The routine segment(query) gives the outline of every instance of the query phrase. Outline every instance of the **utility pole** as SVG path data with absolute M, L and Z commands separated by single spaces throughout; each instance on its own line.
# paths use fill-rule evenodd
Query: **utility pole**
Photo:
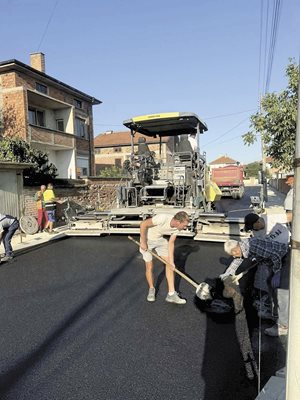
M 300 74 L 299 72 L 298 91 L 297 127 L 296 132 L 296 144 L 294 166 L 295 173 L 294 180 L 293 214 L 292 229 L 292 248 L 291 257 L 289 310 L 289 323 L 288 340 L 287 363 L 286 390 L 286 400 L 300 400 L 300 311 L 299 313 L 300 307 Z
M 263 210 L 265 208 L 265 204 L 268 200 L 267 189 L 266 166 L 266 161 L 265 146 L 264 141 L 263 134 L 264 133 L 260 132 L 261 146 L 261 153 L 262 157 L 261 170 L 260 185 L 261 183 L 260 198 L 260 205 Z M 260 94 L 259 105 L 259 113 L 261 113 L 261 96 Z

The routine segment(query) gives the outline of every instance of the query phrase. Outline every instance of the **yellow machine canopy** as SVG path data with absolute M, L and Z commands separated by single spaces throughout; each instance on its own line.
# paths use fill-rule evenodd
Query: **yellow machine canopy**
M 142 116 L 138 116 L 123 122 L 124 125 L 132 131 L 138 132 L 150 137 L 163 136 L 173 136 L 190 134 L 202 133 L 208 130 L 205 123 L 201 121 L 197 115 L 193 113 L 170 112 L 170 113 L 151 114 Z

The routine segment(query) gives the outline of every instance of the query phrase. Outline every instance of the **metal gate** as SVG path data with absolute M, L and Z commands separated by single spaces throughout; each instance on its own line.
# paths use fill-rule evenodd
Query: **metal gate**
M 12 170 L 0 170 L 0 214 L 8 214 L 20 218 L 21 211 L 22 187 L 22 174 L 20 171 Z

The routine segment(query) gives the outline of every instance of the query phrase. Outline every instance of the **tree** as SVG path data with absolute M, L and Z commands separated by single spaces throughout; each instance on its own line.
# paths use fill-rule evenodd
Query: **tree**
M 32 148 L 27 142 L 21 139 L 17 138 L 13 138 L 5 137 L 0 142 L 0 160 L 4 161 L 8 161 L 20 163 L 29 163 L 34 165 L 26 169 L 25 169 L 23 173 L 24 179 L 27 183 L 35 184 L 47 181 L 54 179 L 57 175 L 57 169 L 53 163 L 49 163 L 49 159 L 47 154 L 37 149 Z
M 100 171 L 98 175 L 99 177 L 106 178 L 121 178 L 122 176 L 122 168 L 115 166 L 110 166 L 100 170 Z
M 263 171 L 262 170 L 262 163 L 257 161 L 248 164 L 244 167 L 244 171 L 246 179 L 250 178 L 251 177 L 259 178 L 259 172 Z M 266 169 L 266 177 L 268 178 L 271 176 L 270 171 L 269 169 Z
M 295 151 L 296 127 L 298 94 L 299 66 L 295 61 L 291 60 L 286 69 L 286 75 L 288 79 L 288 85 L 286 89 L 278 93 L 269 93 L 264 96 L 261 101 L 261 112 L 258 112 L 250 117 L 250 131 L 243 136 L 244 143 L 247 145 L 253 144 L 257 138 L 257 132 L 261 135 L 265 147 L 265 151 L 268 156 L 272 157 L 272 163 L 274 167 L 286 170 L 291 170 L 293 166 L 294 155 Z

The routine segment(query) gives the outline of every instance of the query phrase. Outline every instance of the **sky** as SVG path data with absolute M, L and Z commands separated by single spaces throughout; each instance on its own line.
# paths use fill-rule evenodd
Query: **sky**
M 249 130 L 249 117 L 258 110 L 260 94 L 264 92 L 273 6 L 276 0 L 89 0 L 85 1 L 73 0 L 0 0 L 1 17 L 0 32 L 0 61 L 16 59 L 29 65 L 30 53 L 42 51 L 46 58 L 46 73 L 104 102 L 94 107 L 94 128 L 95 136 L 108 130 L 124 131 L 123 121 L 138 115 L 175 111 L 196 113 L 208 126 L 208 131 L 201 135 L 200 150 L 206 153 L 207 160 L 212 161 L 224 154 L 244 164 L 261 160 L 261 146 L 259 141 L 251 147 L 245 146 L 241 136 Z M 276 92 L 283 90 L 287 84 L 285 69 L 291 57 L 299 61 L 300 23 L 300 0 L 282 0 L 269 91 Z M 261 3 L 264 9 L 263 30 L 261 35 Z M 269 8 L 268 31 L 266 27 L 267 4 Z

